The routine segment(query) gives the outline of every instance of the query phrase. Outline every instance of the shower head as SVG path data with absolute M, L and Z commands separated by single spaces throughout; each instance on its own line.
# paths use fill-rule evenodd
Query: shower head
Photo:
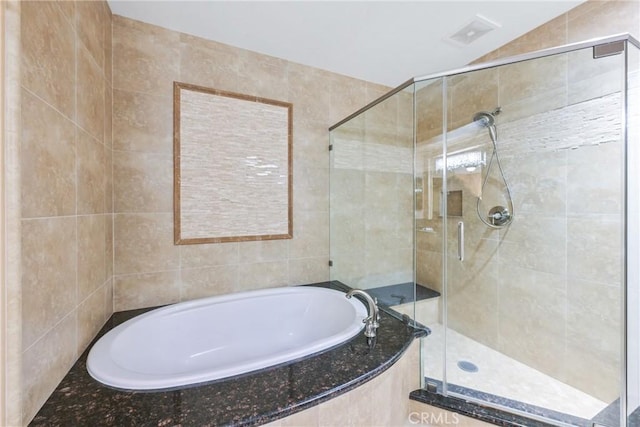
M 476 113 L 473 117 L 473 121 L 483 127 L 492 127 L 495 123 L 495 116 L 501 113 L 501 107 L 497 107 L 494 111 L 490 112 L 483 111 Z
M 495 123 L 495 118 L 493 114 L 488 112 L 477 112 L 473 117 L 473 122 L 483 127 L 489 127 L 494 125 Z

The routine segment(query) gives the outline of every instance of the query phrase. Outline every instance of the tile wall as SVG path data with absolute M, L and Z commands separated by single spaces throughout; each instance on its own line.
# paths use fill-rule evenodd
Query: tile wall
M 328 127 L 372 100 L 385 93 L 388 88 L 135 21 L 115 15 L 113 23 L 114 68 L 113 72 L 114 274 L 114 307 L 116 311 L 162 304 L 225 293 L 279 286 L 326 281 L 329 277 L 329 178 Z M 293 103 L 293 162 L 294 238 L 285 240 L 177 246 L 173 244 L 173 208 L 172 93 L 174 80 L 182 82 Z
M 453 131 L 470 122 L 474 112 L 503 107 L 497 119 L 504 171 L 514 196 L 516 218 L 510 227 L 496 232 L 483 225 L 476 218 L 476 201 L 467 175 L 453 178 L 449 184 L 463 189 L 468 261 L 460 268 L 455 257 L 455 233 L 451 233 L 449 266 L 449 325 L 468 336 L 607 402 L 613 401 L 619 394 L 621 318 L 620 313 L 621 289 L 621 165 L 620 123 L 616 124 L 616 114 L 620 110 L 621 56 L 592 60 L 590 50 L 453 77 L 449 82 L 449 129 Z M 482 58 L 480 62 L 590 38 L 628 31 L 637 36 L 640 32 L 640 3 L 617 1 L 595 2 L 591 0 Z M 439 235 L 418 233 L 418 282 L 441 288 L 441 257 Z M 418 124 L 420 141 L 433 139 L 442 123 L 441 87 L 433 83 L 419 91 L 418 102 L 425 114 Z M 612 112 L 613 136 L 600 133 L 596 126 Z M 554 139 L 566 145 L 559 150 L 546 150 L 537 140 L 552 144 Z M 475 143 L 489 142 L 487 130 L 467 130 L 476 133 Z M 441 220 L 418 223 L 442 230 Z M 448 228 L 454 230 L 459 219 L 449 219 Z M 570 150 L 571 141 L 578 142 L 579 148 Z M 594 120 L 585 123 L 584 118 L 592 114 Z M 552 131 L 545 137 L 543 126 Z
M 20 92 L 20 2 L 11 0 L 2 3 L 4 31 L 3 37 L 4 45 L 4 77 L 3 87 L 5 99 L 3 124 L 4 140 L 3 164 L 4 228 L 5 241 L 4 278 L 5 288 L 3 298 L 3 310 L 6 329 L 2 331 L 4 335 L 4 392 L 3 417 L 0 422 L 9 425 L 19 425 L 22 421 L 21 394 L 22 396 L 21 377 L 22 334 L 21 303 L 20 232 L 21 217 L 20 198 Z
M 400 359 L 391 367 L 379 376 L 353 390 L 318 405 L 273 422 L 263 425 L 267 427 L 310 427 L 323 426 L 330 427 L 334 426 L 349 427 L 372 426 L 401 426 L 414 424 L 409 421 L 409 414 L 415 405 L 407 398 L 410 392 L 419 388 L 420 381 L 416 373 L 419 368 L 419 341 L 415 340 Z
M 331 132 L 332 151 L 331 158 L 331 251 L 332 261 L 331 278 L 356 288 L 370 288 L 413 281 L 413 125 L 413 92 L 401 92 L 391 97 Z
M 106 2 L 27 2 L 20 2 L 21 72 L 21 160 L 20 165 L 22 301 L 22 422 L 27 424 L 112 312 L 111 117 L 111 12 Z

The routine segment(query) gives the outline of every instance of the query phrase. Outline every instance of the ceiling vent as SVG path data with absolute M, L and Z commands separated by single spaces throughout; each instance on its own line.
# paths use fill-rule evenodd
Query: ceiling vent
M 474 18 L 473 20 L 445 40 L 450 42 L 456 46 L 463 47 L 468 45 L 489 32 L 501 27 L 501 25 L 490 20 L 478 14 Z

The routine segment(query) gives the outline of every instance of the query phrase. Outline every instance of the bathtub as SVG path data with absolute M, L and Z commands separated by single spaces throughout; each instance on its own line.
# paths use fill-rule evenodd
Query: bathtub
M 128 390 L 150 390 L 172 388 L 227 378 L 291 361 L 333 347 L 350 339 L 362 330 L 367 311 L 363 303 L 354 298 L 346 299 L 345 293 L 330 289 L 314 287 L 287 287 L 239 293 L 184 302 L 151 311 L 130 320 L 111 330 L 96 342 L 88 354 L 87 369 L 92 377 L 105 385 Z

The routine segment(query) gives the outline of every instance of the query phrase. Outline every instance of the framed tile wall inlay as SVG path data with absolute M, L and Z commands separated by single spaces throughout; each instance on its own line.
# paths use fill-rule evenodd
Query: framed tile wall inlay
M 174 238 L 176 244 L 188 244 L 259 240 L 288 239 L 292 237 L 292 104 L 284 102 L 217 90 L 174 81 Z

